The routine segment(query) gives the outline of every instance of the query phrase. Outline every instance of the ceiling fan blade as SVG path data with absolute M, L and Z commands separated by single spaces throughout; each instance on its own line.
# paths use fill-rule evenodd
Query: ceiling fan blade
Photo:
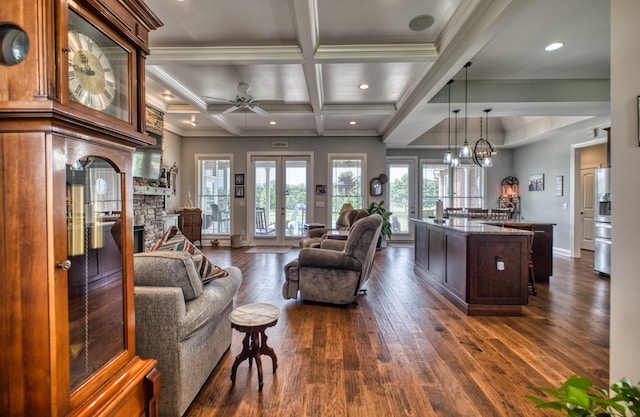
M 206 98 L 206 99 L 222 101 L 227 103 L 231 103 L 235 104 L 236 102 L 236 100 L 231 100 L 223 98 L 214 97 L 208 96 L 202 96 Z
M 264 116 L 268 116 L 269 114 L 269 113 L 257 105 L 251 105 L 253 106 L 249 106 L 249 109 L 254 112 L 260 115 Z
M 224 111 L 222 114 L 225 114 L 233 112 L 241 108 L 241 106 L 236 106 L 238 105 L 234 106 L 233 106 Z

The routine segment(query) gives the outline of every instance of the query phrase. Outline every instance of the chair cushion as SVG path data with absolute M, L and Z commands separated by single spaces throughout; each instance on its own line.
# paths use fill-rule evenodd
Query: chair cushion
M 177 287 L 181 288 L 185 301 L 190 301 L 200 296 L 203 291 L 203 285 L 192 257 L 188 252 L 180 251 L 175 252 L 171 251 L 157 251 L 134 254 L 134 286 L 162 287 Z
M 203 284 L 207 283 L 214 279 L 227 276 L 227 272 L 220 267 L 215 265 L 194 245 L 184 236 L 176 226 L 172 226 L 162 237 L 162 238 L 151 247 L 149 251 L 181 251 L 188 252 L 193 259 Z

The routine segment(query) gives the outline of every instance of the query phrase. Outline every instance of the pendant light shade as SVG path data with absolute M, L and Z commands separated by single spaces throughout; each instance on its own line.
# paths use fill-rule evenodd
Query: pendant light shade
M 465 69 L 465 99 L 464 103 L 465 113 L 464 143 L 459 153 L 459 157 L 466 159 L 471 158 L 472 154 L 472 150 L 467 138 L 467 125 L 468 115 L 467 111 L 468 101 L 468 67 L 471 66 L 471 62 L 467 62 L 464 67 Z
M 451 164 L 453 159 L 453 154 L 451 150 L 451 116 L 450 118 L 451 110 L 451 85 L 454 81 L 453 79 L 448 82 L 448 117 L 447 115 L 448 121 L 448 143 L 447 150 L 444 155 L 443 159 L 443 163 L 447 164 Z
M 457 153 L 456 154 L 457 146 L 457 138 L 458 114 L 460 110 L 456 108 L 453 112 L 455 117 L 454 120 L 455 120 L 454 127 L 454 136 L 455 140 L 454 151 L 452 156 L 451 165 L 452 166 L 457 168 L 460 164 L 460 160 Z

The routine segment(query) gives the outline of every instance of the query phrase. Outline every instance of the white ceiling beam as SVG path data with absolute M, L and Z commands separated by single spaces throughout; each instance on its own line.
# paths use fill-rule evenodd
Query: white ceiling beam
M 151 48 L 151 53 L 147 59 L 147 65 L 153 65 L 159 63 L 181 61 L 204 62 L 214 62 L 220 64 L 236 64 L 245 62 L 253 64 L 262 63 L 297 63 L 303 61 L 303 55 L 301 49 L 296 45 L 285 46 L 230 46 L 208 47 L 155 47 Z
M 365 44 L 343 45 L 320 45 L 315 55 L 316 62 L 340 62 L 344 63 L 355 62 L 412 62 L 433 61 L 437 59 L 438 53 L 433 43 L 425 43 L 421 44 Z

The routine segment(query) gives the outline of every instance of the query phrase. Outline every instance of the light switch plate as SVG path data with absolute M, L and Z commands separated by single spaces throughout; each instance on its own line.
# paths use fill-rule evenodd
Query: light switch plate
M 323 201 L 316 201 L 315 204 L 316 207 L 325 207 L 325 202 Z

